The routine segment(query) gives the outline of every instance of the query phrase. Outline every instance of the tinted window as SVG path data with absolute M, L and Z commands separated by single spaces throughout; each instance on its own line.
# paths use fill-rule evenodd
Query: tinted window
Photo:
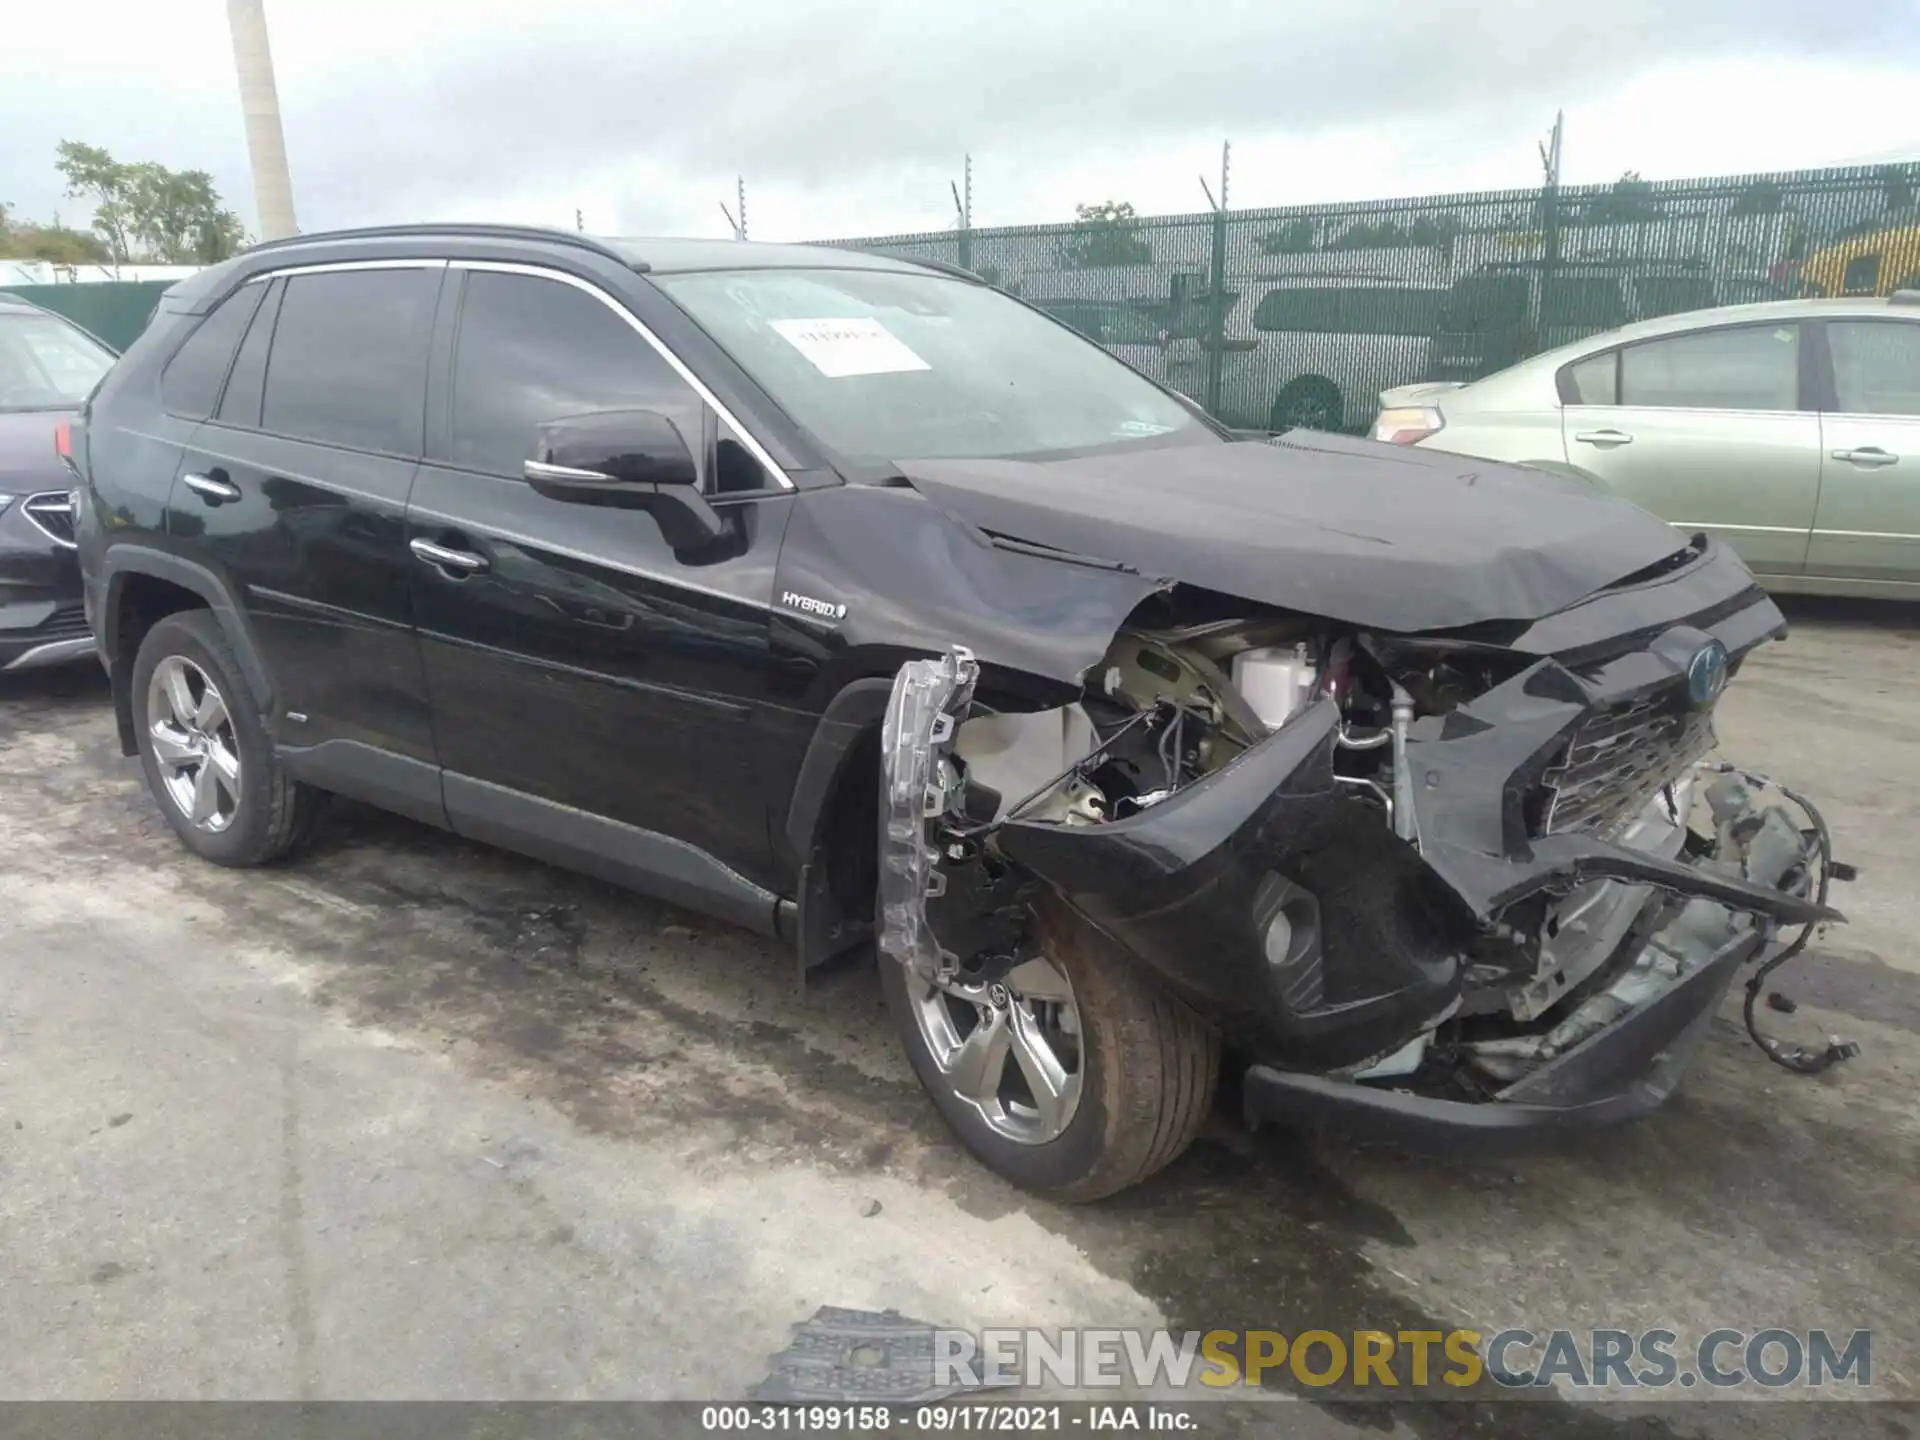
M 566 283 L 527 276 L 476 271 L 467 277 L 452 384 L 452 459 L 456 464 L 503 475 L 519 476 L 540 425 L 566 416 L 613 409 L 652 409 L 670 416 L 696 456 L 703 449 L 704 402 L 656 350 L 601 300 Z
M 1873 295 L 1878 285 L 1881 258 L 1878 253 L 1858 257 L 1847 262 L 1842 275 L 1841 290 L 1842 295 Z
M 265 284 L 246 285 L 225 300 L 199 324 L 165 368 L 160 382 L 163 406 L 170 414 L 203 419 L 213 412 L 235 351 L 266 288 Z
M 268 292 L 253 318 L 227 381 L 218 412 L 219 422 L 253 428 L 259 427 L 268 355 L 285 283 L 278 280 L 251 288 Z
M 438 269 L 371 269 L 290 276 L 286 282 L 267 369 L 262 418 L 264 430 L 353 448 L 405 455 L 418 454 L 421 436 L 426 358 L 440 273 Z
M 1610 351 L 1566 367 L 1563 394 L 1568 403 L 1582 405 L 1613 405 L 1617 403 L 1617 352 Z
M 1525 277 L 1518 274 L 1471 275 L 1455 282 L 1442 308 L 1439 323 L 1441 329 L 1452 332 L 1470 332 L 1518 324 L 1526 318 L 1529 286 Z
M 80 405 L 112 364 L 115 357 L 65 320 L 41 311 L 9 308 L 0 311 L 0 412 L 68 408 Z
M 1828 322 L 1827 334 L 1832 354 L 1838 409 L 1845 412 L 1886 415 L 1920 415 L 1920 322 Z
M 1611 328 L 1624 322 L 1627 317 L 1627 308 L 1621 281 L 1606 277 L 1556 275 L 1544 286 L 1543 303 L 1545 324 L 1559 326 L 1581 326 L 1593 329 Z
M 1626 347 L 1622 353 L 1620 403 L 1631 406 L 1680 407 L 1722 409 L 1791 410 L 1797 407 L 1798 373 L 1798 326 L 1752 326 L 1677 336 Z
M 1409 287 L 1357 286 L 1273 290 L 1261 299 L 1252 320 L 1256 331 L 1288 331 L 1333 334 L 1360 334 L 1425 336 L 1433 332 L 1442 292 Z

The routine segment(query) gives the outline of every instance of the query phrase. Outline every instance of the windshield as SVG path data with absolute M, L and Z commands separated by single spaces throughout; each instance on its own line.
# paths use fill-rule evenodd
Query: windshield
M 54 316 L 40 312 L 0 310 L 0 411 L 78 408 L 112 364 L 115 356 L 73 326 Z
M 797 422 L 847 458 L 877 461 L 934 457 L 1005 458 L 1142 443 L 1164 437 L 1213 435 L 1184 405 L 1096 346 L 989 287 L 936 276 L 872 271 L 804 269 L 664 275 L 655 278 Z
M 1354 286 L 1350 287 L 1319 287 L 1275 290 L 1263 297 L 1256 309 L 1252 324 L 1259 331 L 1293 331 L 1332 334 L 1426 336 L 1432 332 L 1443 291 L 1410 287 Z

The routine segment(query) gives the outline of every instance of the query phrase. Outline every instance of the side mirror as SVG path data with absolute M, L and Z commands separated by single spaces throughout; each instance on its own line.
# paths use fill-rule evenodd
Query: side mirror
M 554 421 L 542 427 L 523 472 L 535 492 L 559 502 L 646 510 L 653 514 L 669 544 L 677 551 L 702 549 L 726 533 L 726 523 L 698 490 L 698 472 L 691 451 L 668 417 L 654 411 L 626 410 L 593 413 Z

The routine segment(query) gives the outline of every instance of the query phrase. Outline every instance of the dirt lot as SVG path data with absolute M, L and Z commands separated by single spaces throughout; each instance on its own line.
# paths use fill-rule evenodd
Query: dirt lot
M 1679 1098 L 1650 1122 L 1514 1161 L 1440 1162 L 1216 1126 L 1180 1165 L 1132 1195 L 1078 1211 L 1028 1200 L 971 1165 L 939 1126 L 897 1054 L 870 972 L 838 973 L 798 1000 L 788 953 L 730 928 L 360 808 L 340 807 L 315 853 L 284 869 L 234 874 L 191 860 L 175 843 L 118 747 L 98 672 L 0 678 L 0 1351 L 0 1397 L 738 1397 L 793 1323 L 822 1303 L 886 1307 L 953 1324 L 1320 1328 L 1873 1328 L 1877 1393 L 1920 1398 L 1920 1046 L 1920 866 L 1920 609 L 1803 604 L 1793 637 L 1748 666 L 1723 708 L 1723 750 L 1816 796 L 1862 878 L 1837 896 L 1853 923 L 1831 930 L 1783 984 L 1801 1009 L 1766 1021 L 1794 1038 L 1854 1037 L 1865 1055 L 1815 1081 L 1787 1075 L 1746 1043 L 1731 1002 Z M 1530 1433 L 1617 1434 L 1618 1420 L 1557 1406 L 1533 1412 Z M 1454 1433 L 1452 1416 L 1406 1420 L 1418 1434 Z

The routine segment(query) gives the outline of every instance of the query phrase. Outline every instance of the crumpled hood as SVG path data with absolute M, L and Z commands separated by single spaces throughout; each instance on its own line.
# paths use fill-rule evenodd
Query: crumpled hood
M 1478 459 L 1297 431 L 1272 441 L 1156 448 L 1057 461 L 917 460 L 899 462 L 901 471 L 921 493 L 951 516 L 996 535 L 1127 565 L 1142 573 L 1371 628 L 1401 632 L 1447 629 L 1493 620 L 1535 621 L 1675 553 L 1682 542 L 1665 523 L 1635 506 L 1568 477 Z

